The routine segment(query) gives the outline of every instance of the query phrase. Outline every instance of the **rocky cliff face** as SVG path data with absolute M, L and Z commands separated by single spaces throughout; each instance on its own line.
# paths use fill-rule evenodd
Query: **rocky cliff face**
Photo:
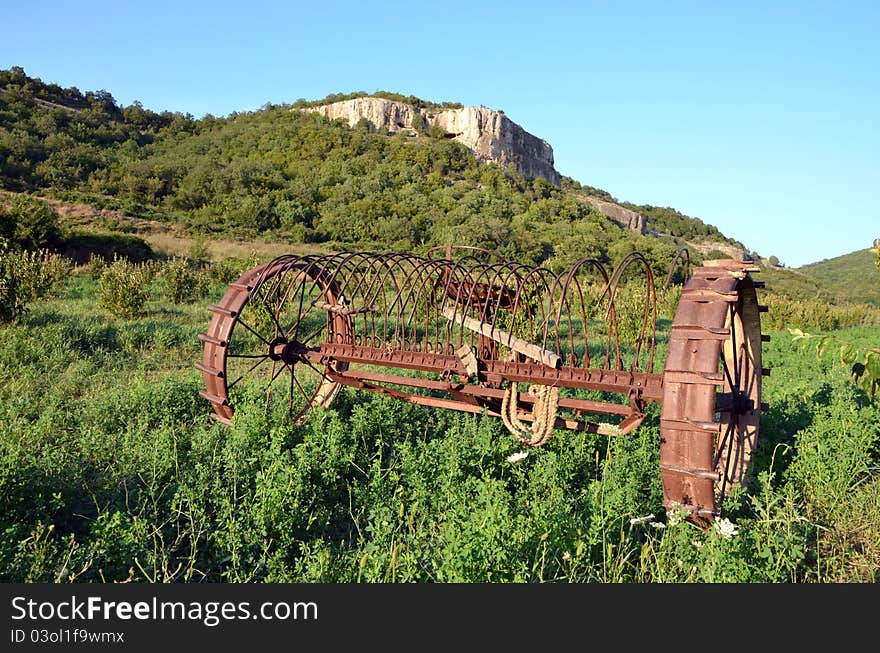
M 428 125 L 435 125 L 444 130 L 447 137 L 460 142 L 471 150 L 478 160 L 495 162 L 503 166 L 511 164 L 525 176 L 531 178 L 541 177 L 558 186 L 561 177 L 554 167 L 552 147 L 545 141 L 527 132 L 500 112 L 484 107 L 470 107 L 454 110 L 446 110 L 435 113 L 417 109 L 411 105 L 380 98 L 362 97 L 308 109 L 322 114 L 330 119 L 345 119 L 351 127 L 364 118 L 377 129 L 395 132 L 412 128 L 414 115 L 419 112 L 423 115 Z
M 646 229 L 646 220 L 645 216 L 614 203 L 591 196 L 584 198 L 604 215 L 626 228 L 641 233 L 645 233 Z
M 484 107 L 466 107 L 461 109 L 443 111 L 433 116 L 428 116 L 430 124 L 435 124 L 444 130 L 448 136 L 462 143 L 472 151 L 478 159 L 495 162 L 504 166 L 511 164 L 528 178 L 540 177 L 558 186 L 560 182 L 560 174 L 555 170 L 552 147 L 547 142 L 527 132 L 500 112 Z
M 414 115 L 419 112 L 416 108 L 408 104 L 380 98 L 362 97 L 312 108 L 308 111 L 319 112 L 330 120 L 345 119 L 353 128 L 361 119 L 365 119 L 376 129 L 395 132 L 411 128 Z

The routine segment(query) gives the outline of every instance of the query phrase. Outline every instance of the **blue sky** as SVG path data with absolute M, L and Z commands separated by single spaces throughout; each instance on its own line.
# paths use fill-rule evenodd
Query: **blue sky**
M 503 109 L 510 118 L 553 145 L 557 170 L 581 182 L 605 189 L 620 200 L 673 207 L 716 226 L 766 257 L 773 254 L 792 267 L 868 247 L 880 232 L 880 2 L 615 2 L 394 2 L 165 2 L 4 2 L 0 67 L 22 66 L 29 75 L 83 91 L 107 89 L 124 106 L 138 99 L 148 108 L 219 116 L 303 98 L 315 100 L 333 92 L 389 90 L 437 101 L 446 100 Z

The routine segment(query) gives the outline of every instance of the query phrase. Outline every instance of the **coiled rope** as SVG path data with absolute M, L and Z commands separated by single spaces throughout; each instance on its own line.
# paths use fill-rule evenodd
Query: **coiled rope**
M 501 413 L 502 420 L 507 429 L 521 442 L 531 447 L 536 447 L 545 443 L 552 433 L 555 423 L 559 397 L 559 387 L 551 386 L 532 384 L 527 391 L 535 400 L 532 411 L 535 420 L 529 425 L 517 417 L 517 408 L 518 386 L 516 382 L 511 382 L 503 397 Z

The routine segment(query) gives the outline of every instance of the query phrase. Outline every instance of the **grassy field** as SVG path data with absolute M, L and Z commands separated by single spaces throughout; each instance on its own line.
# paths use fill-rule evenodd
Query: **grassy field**
M 37 302 L 19 323 L 0 327 L 0 581 L 471 582 L 874 582 L 880 578 L 880 406 L 851 384 L 845 369 L 829 355 L 822 359 L 780 330 L 765 347 L 765 363 L 774 370 L 764 385 L 770 411 L 765 415 L 753 484 L 726 505 L 736 532 L 703 531 L 662 511 L 658 462 L 658 410 L 633 434 L 616 438 L 557 430 L 548 444 L 515 463 L 506 459 L 522 449 L 497 419 L 412 406 L 378 396 L 343 391 L 329 410 L 313 414 L 302 427 L 269 420 L 257 400 L 243 406 L 232 429 L 210 422 L 208 404 L 197 396 L 202 376 L 191 367 L 201 354 L 196 334 L 208 324 L 207 304 L 217 300 L 223 288 L 215 285 L 207 299 L 179 306 L 163 302 L 155 288 L 145 314 L 132 319 L 113 318 L 96 305 L 97 282 L 85 275 L 73 275 L 55 298 Z M 835 332 L 849 340 L 877 346 L 880 328 L 859 327 Z

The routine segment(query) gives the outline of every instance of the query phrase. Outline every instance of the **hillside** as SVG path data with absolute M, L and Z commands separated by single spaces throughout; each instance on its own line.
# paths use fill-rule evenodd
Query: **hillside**
M 33 193 L 71 203 L 118 211 L 131 217 L 181 225 L 189 234 L 204 234 L 211 238 L 263 239 L 328 248 L 370 248 L 421 251 L 437 243 L 456 242 L 487 247 L 524 261 L 560 268 L 586 255 L 614 262 L 633 249 L 643 250 L 660 270 L 679 247 L 693 241 L 739 246 L 709 225 L 669 209 L 631 211 L 607 193 L 563 176 L 558 186 L 540 178 L 530 178 L 514 167 L 482 160 L 464 144 L 448 137 L 447 130 L 379 132 L 370 124 L 351 124 L 301 109 L 324 106 L 347 96 L 332 96 L 320 102 L 268 105 L 257 111 L 197 119 L 178 113 L 149 111 L 137 103 L 121 108 L 107 91 L 81 93 L 77 88 L 64 89 L 27 76 L 20 67 L 0 72 L 0 188 Z M 434 104 L 408 96 L 383 94 L 421 109 L 459 111 L 455 103 Z
M 836 297 L 844 301 L 873 303 L 880 306 L 880 276 L 875 265 L 875 258 L 871 250 L 866 249 L 802 266 L 797 271 L 822 284 Z

